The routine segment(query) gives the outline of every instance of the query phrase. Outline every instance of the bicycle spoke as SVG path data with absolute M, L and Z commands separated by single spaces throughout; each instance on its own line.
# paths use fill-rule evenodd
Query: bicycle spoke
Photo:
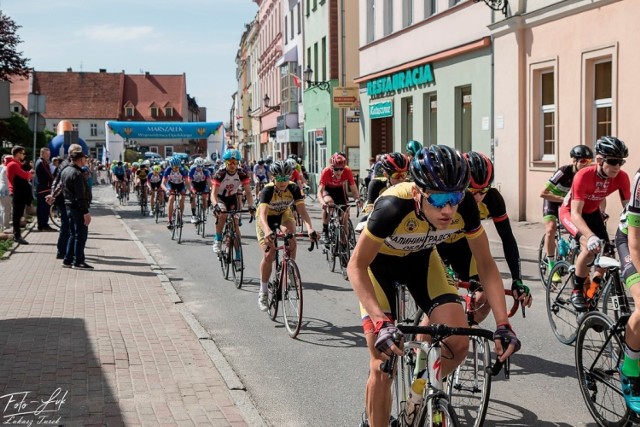
M 301 326 L 303 306 L 302 285 L 298 268 L 293 260 L 287 261 L 287 268 L 283 298 L 283 314 L 286 328 L 291 338 L 295 338 L 298 334 Z

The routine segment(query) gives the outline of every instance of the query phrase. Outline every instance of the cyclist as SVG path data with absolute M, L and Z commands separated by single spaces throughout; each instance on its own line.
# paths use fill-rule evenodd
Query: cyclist
M 304 197 L 296 184 L 290 181 L 292 170 L 290 162 L 276 161 L 271 165 L 272 182 L 266 185 L 260 195 L 260 199 L 258 204 L 256 230 L 257 238 L 263 254 L 260 264 L 260 290 L 258 296 L 258 306 L 261 311 L 267 311 L 267 302 L 268 282 L 272 272 L 272 266 L 276 252 L 273 246 L 274 235 L 271 227 L 278 223 L 282 231 L 288 233 L 295 233 L 295 223 L 290 205 L 295 204 L 298 211 L 301 215 L 307 231 L 312 240 L 317 240 L 317 234 L 314 230 L 304 202 Z M 295 260 L 296 252 L 296 243 L 295 238 L 290 240 L 291 248 L 291 257 Z
M 300 170 L 299 171 L 299 166 L 295 157 L 295 155 L 291 155 L 287 160 L 291 167 L 292 168 L 291 181 L 297 184 L 302 193 L 305 185 L 306 185 L 306 181 L 303 176 Z
M 140 189 L 140 197 L 147 197 L 146 188 L 146 183 L 147 177 L 149 173 L 149 167 L 150 161 L 143 161 L 139 166 L 135 173 L 135 187 Z
M 114 178 L 111 180 L 115 183 L 116 193 L 120 199 L 121 188 L 123 192 L 127 187 L 127 176 L 125 168 L 122 161 L 118 161 L 118 162 L 112 165 L 112 173 Z
M 416 153 L 420 152 L 420 151 L 423 147 L 421 143 L 415 140 L 410 140 L 406 145 L 407 157 L 408 157 L 410 161 L 415 157 Z
M 151 194 L 150 199 L 151 206 L 153 207 L 151 214 L 152 217 L 155 213 L 155 198 L 157 193 L 157 197 L 164 197 L 164 193 L 160 193 L 159 190 L 161 189 L 162 181 L 162 169 L 160 165 L 154 165 L 151 172 L 148 175 L 146 181 L 150 194 Z
M 169 203 L 168 207 L 169 223 L 166 228 L 172 229 L 176 225 L 172 223 L 173 216 L 174 202 L 177 194 L 181 195 L 179 200 L 181 212 L 184 212 L 184 201 L 186 189 L 188 185 L 188 171 L 182 167 L 180 159 L 177 157 L 172 157 L 170 161 L 170 165 L 164 172 L 161 186 L 164 191 L 170 193 L 168 203 Z M 181 223 L 183 218 L 178 218 Z
M 568 164 L 560 167 L 547 182 L 543 190 L 540 195 L 544 200 L 543 205 L 543 219 L 545 223 L 545 243 L 544 245 L 549 271 L 554 268 L 555 263 L 556 241 L 558 210 L 570 188 L 575 174 L 583 168 L 590 165 L 593 159 L 593 152 L 587 145 L 577 145 L 570 150 L 570 157 L 573 159 L 572 164 Z M 552 278 L 552 282 L 560 282 L 560 277 L 557 271 Z
M 204 159 L 197 157 L 194 161 L 189 173 L 189 179 L 191 183 L 191 188 L 190 201 L 192 216 L 190 222 L 194 224 L 197 222 L 195 208 L 196 210 L 196 197 L 197 193 L 201 193 L 203 196 L 204 204 L 203 208 L 206 209 L 209 199 L 209 189 L 208 185 L 211 177 L 208 170 L 204 168 Z
M 235 149 L 227 149 L 223 155 L 224 167 L 218 170 L 212 179 L 211 201 L 217 218 L 213 249 L 213 253 L 219 253 L 221 249 L 222 231 L 226 218 L 226 212 L 229 210 L 239 210 L 241 205 L 240 188 L 244 189 L 249 205 L 249 210 L 252 216 L 255 212 L 254 201 L 250 186 L 250 180 L 248 176 L 238 168 L 241 157 L 239 150 Z M 236 220 L 236 232 L 240 238 L 240 231 Z
M 317 196 L 322 208 L 323 240 L 326 244 L 329 241 L 328 230 L 329 215 L 328 208 L 330 204 L 341 205 L 346 205 L 348 200 L 344 187 L 344 182 L 348 183 L 351 192 L 356 198 L 358 204 L 362 203 L 358 198 L 358 190 L 351 170 L 346 164 L 346 159 L 341 153 L 334 153 L 330 159 L 330 166 L 326 168 L 321 172 L 320 181 L 317 192 Z M 345 227 L 348 227 L 349 211 L 347 208 L 344 213 L 343 223 Z
M 588 263 L 592 261 L 594 256 L 600 250 L 600 240 L 609 241 L 609 237 L 604 223 L 601 205 L 609 195 L 618 190 L 624 207 L 630 199 L 630 181 L 628 175 L 620 169 L 628 155 L 628 149 L 623 141 L 611 136 L 603 136 L 595 142 L 596 165 L 584 168 L 575 174 L 571 187 L 559 211 L 561 223 L 580 243 L 581 248 L 575 262 L 574 288 L 571 297 L 571 302 L 577 311 L 584 311 L 588 309 L 584 294 L 584 287 L 586 278 L 589 272 Z M 591 280 L 596 283 L 600 283 L 601 277 L 597 276 Z
M 634 301 L 634 307 L 640 306 L 640 286 L 636 286 L 640 281 L 640 221 L 640 170 L 635 174 L 631 191 L 631 198 L 621 217 L 615 240 L 618 253 L 618 257 L 621 262 L 621 276 Z M 622 391 L 628 406 L 636 413 L 640 413 L 640 312 L 635 308 L 626 325 L 624 349 L 624 359 L 620 369 Z
M 256 195 L 256 199 L 260 190 L 268 181 L 268 168 L 265 164 L 265 161 L 261 158 L 254 167 L 253 172 L 253 178 L 255 183 Z
M 428 314 L 431 323 L 460 327 L 469 326 L 459 301 L 456 288 L 449 282 L 435 245 L 455 233 L 464 233 L 478 262 L 478 267 L 496 322 L 496 351 L 502 360 L 520 348 L 520 344 L 508 321 L 502 281 L 499 272 L 490 252 L 488 239 L 481 224 L 477 205 L 472 195 L 466 191 L 469 181 L 469 165 L 451 146 L 433 145 L 418 152 L 409 168 L 414 182 L 400 183 L 385 191 L 376 202 L 348 265 L 348 276 L 360 302 L 363 326 L 370 356 L 369 376 L 366 391 L 366 410 L 371 427 L 388 426 L 391 405 L 391 378 L 380 370 L 380 366 L 392 353 L 402 355 L 394 335 L 402 335 L 394 325 L 395 309 L 395 283 L 399 282 L 407 285 L 418 306 Z M 441 375 L 445 376 L 464 360 L 467 354 L 468 338 L 455 336 L 446 339 L 443 348 Z M 502 348 L 502 340 L 511 342 L 508 348 Z
M 384 176 L 372 179 L 368 187 L 367 196 L 367 201 L 363 210 L 364 213 L 368 213 L 373 209 L 373 205 L 376 199 L 386 190 L 392 186 L 405 181 L 406 180 L 409 163 L 408 157 L 399 152 L 383 154 L 381 161 L 381 166 Z
M 532 300 L 528 286 L 523 285 L 519 251 L 517 243 L 511 227 L 504 198 L 496 188 L 491 187 L 494 177 L 494 170 L 492 161 L 484 154 L 473 151 L 463 154 L 470 167 L 470 180 L 468 190 L 473 196 L 477 204 L 481 220 L 492 219 L 497 232 L 502 242 L 504 256 L 510 271 L 512 282 L 511 288 L 517 298 L 527 307 L 531 306 Z M 458 233 L 437 245 L 437 249 L 444 262 L 452 268 L 460 280 L 476 283 L 479 279 L 477 265 L 468 242 L 463 234 Z M 475 296 L 482 308 L 477 311 L 474 318 L 477 323 L 481 322 L 488 315 L 490 308 L 485 302 L 484 292 L 480 292 Z

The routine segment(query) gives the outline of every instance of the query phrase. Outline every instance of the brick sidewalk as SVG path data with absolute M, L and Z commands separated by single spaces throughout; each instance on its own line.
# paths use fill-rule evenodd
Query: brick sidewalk
M 61 260 L 55 260 L 57 233 L 31 232 L 27 237 L 30 245 L 20 245 L 9 259 L 0 262 L 0 404 L 0 425 L 48 423 L 67 426 L 115 425 L 247 426 L 225 382 L 193 332 L 164 290 L 162 283 L 120 221 L 109 209 L 92 208 L 93 220 L 90 226 L 86 252 L 87 262 L 96 267 L 95 272 L 61 268 Z

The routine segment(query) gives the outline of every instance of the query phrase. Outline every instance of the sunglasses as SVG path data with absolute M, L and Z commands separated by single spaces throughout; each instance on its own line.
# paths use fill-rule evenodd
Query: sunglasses
M 331 169 L 335 172 L 341 172 L 345 169 L 343 168 L 333 168 Z
M 577 160 L 577 163 L 584 164 L 589 164 L 593 161 L 592 160 L 591 158 L 582 158 Z
M 621 166 L 625 164 L 626 162 L 626 160 L 625 159 L 615 158 L 606 158 L 605 161 L 608 164 L 612 166 Z
M 486 187 L 481 189 L 473 188 L 469 188 L 469 191 L 473 194 L 486 194 L 489 190 L 492 187 Z
M 395 172 L 390 175 L 390 178 L 400 180 L 400 179 L 404 179 L 406 176 L 407 175 L 406 172 Z
M 423 193 L 422 194 L 426 199 L 429 204 L 438 209 L 443 209 L 448 203 L 452 208 L 460 204 L 464 197 L 465 192 L 451 192 L 449 193 L 436 193 L 427 195 Z
M 238 163 L 238 161 L 236 160 L 226 160 L 225 163 L 227 165 L 237 165 Z
M 290 179 L 290 175 L 276 175 L 278 176 L 274 176 L 275 181 L 278 182 L 288 182 Z

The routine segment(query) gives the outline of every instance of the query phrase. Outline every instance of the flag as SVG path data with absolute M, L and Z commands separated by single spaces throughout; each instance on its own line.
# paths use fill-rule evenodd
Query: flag
M 299 88 L 301 87 L 301 83 L 300 78 L 295 74 L 291 73 L 289 74 L 293 77 L 293 81 L 296 87 Z

